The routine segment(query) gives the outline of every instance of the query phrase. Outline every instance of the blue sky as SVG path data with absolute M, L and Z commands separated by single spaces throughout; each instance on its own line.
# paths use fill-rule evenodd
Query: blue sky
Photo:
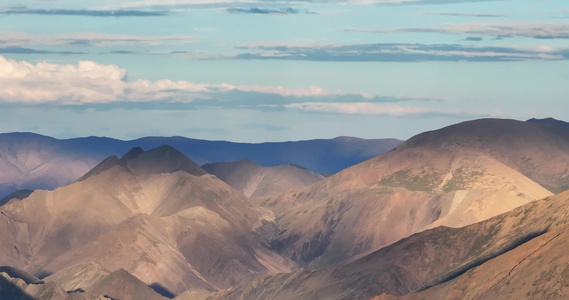
M 562 0 L 271 0 L 98 0 L 94 1 L 34 0 L 14 1 L 0 2 L 0 132 L 30 131 L 62 138 L 94 135 L 130 139 L 148 135 L 181 136 L 206 139 L 252 142 L 330 138 L 343 135 L 371 138 L 391 137 L 405 139 L 418 133 L 474 118 L 491 117 L 521 119 L 552 117 L 569 121 L 569 2 Z

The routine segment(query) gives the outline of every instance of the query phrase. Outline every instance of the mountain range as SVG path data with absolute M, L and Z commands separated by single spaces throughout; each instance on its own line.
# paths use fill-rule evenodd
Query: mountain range
M 306 188 L 294 190 L 284 194 L 257 200 L 261 205 L 273 210 L 282 231 L 272 243 L 273 248 L 302 266 L 314 269 L 326 267 L 378 249 L 421 230 L 440 225 L 459 227 L 481 221 L 534 200 L 540 199 L 569 188 L 569 138 L 560 132 L 567 133 L 568 128 L 546 127 L 535 123 L 495 119 L 483 119 L 453 125 L 442 129 L 417 135 L 391 151 L 349 168 Z
M 246 197 L 203 169 L 173 148 L 163 146 L 146 152 L 135 147 L 121 158 L 112 155 L 74 183 L 51 191 L 39 190 L 22 200 L 9 202 L 0 208 L 1 235 L 0 240 L 0 264 L 17 267 L 42 277 L 77 264 L 95 262 L 109 270 L 123 269 L 149 285 L 154 285 L 172 295 L 193 288 L 216 290 L 231 286 L 259 275 L 268 275 L 296 270 L 296 264 L 282 257 L 265 246 L 270 235 L 277 229 L 272 212 L 251 204 Z
M 292 142 L 266 143 L 254 144 L 199 140 L 180 137 L 148 137 L 127 141 L 101 137 L 90 137 L 60 140 L 45 136 L 29 133 L 5 133 L 0 136 L 0 199 L 17 190 L 54 189 L 76 180 L 108 156 L 120 156 L 136 146 L 148 150 L 164 145 L 171 145 L 198 164 L 222 162 L 230 162 L 247 159 L 264 166 L 272 166 L 291 164 L 304 167 L 321 174 L 333 174 L 345 168 L 385 152 L 402 142 L 394 139 L 367 140 L 348 137 L 340 137 L 328 140 L 315 140 Z
M 211 299 L 506 299 L 566 298 L 569 294 L 568 259 L 564 252 L 569 219 L 569 127 L 567 123 L 551 119 L 521 121 L 498 119 L 482 119 L 460 123 L 417 135 L 389 151 L 326 177 L 292 164 L 266 167 L 247 159 L 199 165 L 172 146 L 161 146 L 151 149 L 133 147 L 121 157 L 109 156 L 72 183 L 53 190 L 22 191 L 0 206 L 0 266 L 0 294 L 17 299 L 57 300 L 70 299 Z M 34 153 L 44 153 L 38 145 Z

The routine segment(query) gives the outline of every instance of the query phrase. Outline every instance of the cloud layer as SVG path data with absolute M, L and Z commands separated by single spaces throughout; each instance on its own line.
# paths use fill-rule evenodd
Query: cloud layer
M 271 43 L 264 45 L 258 43 L 253 45 L 241 45 L 238 49 L 250 51 L 236 56 L 239 59 L 268 59 L 291 60 L 334 61 L 373 61 L 396 62 L 437 61 L 508 61 L 531 60 L 560 60 L 569 59 L 569 48 L 537 47 L 533 48 L 513 47 L 496 47 L 468 46 L 457 44 L 437 44 L 433 45 L 421 44 L 386 43 L 382 44 L 327 45 L 302 45 L 298 46 L 290 45 L 278 45 Z
M 329 90 L 314 86 L 298 89 L 290 89 L 278 86 L 234 85 L 226 83 L 216 84 L 208 84 L 166 80 L 151 81 L 141 79 L 130 82 L 126 80 L 127 72 L 115 65 L 104 65 L 91 61 L 82 61 L 75 65 L 66 65 L 41 62 L 34 64 L 23 61 L 10 60 L 0 56 L 0 86 L 7 87 L 0 90 L 0 103 L 6 105 L 43 106 L 48 105 L 78 109 L 82 108 L 110 109 L 119 107 L 141 109 L 192 110 L 210 107 L 216 107 L 236 109 L 249 109 L 266 111 L 291 110 L 316 113 L 368 114 L 397 116 L 412 115 L 432 115 L 465 116 L 465 112 L 433 110 L 411 105 L 399 105 L 403 102 L 417 103 L 440 102 L 444 99 L 421 97 L 391 97 L 373 96 L 362 93 L 348 93 L 338 90 Z
M 230 8 L 226 10 L 226 11 L 230 13 L 243 14 L 259 14 L 264 15 L 262 14 L 279 15 L 298 14 L 302 12 L 300 10 L 288 7 L 288 8 L 269 9 L 265 8 L 260 8 L 254 7 L 256 8 Z
M 81 16 L 104 17 L 147 17 L 166 16 L 170 13 L 166 11 L 152 11 L 130 10 L 97 10 L 81 9 L 77 10 L 71 9 L 32 9 L 25 6 L 15 6 L 6 10 L 0 11 L 0 14 L 11 15 L 40 15 L 63 16 Z
M 340 4 L 363 5 L 410 5 L 441 4 L 473 3 L 480 2 L 502 1 L 504 0 L 294 0 L 274 0 L 270 1 L 266 0 L 143 0 L 139 1 L 129 1 L 116 5 L 117 8 L 127 9 L 140 8 L 168 9 L 177 8 L 184 8 L 200 6 L 225 6 L 249 4 L 280 5 L 289 5 L 313 3 L 318 4 Z
M 200 36 L 182 35 L 156 36 L 130 35 L 118 34 L 109 34 L 93 32 L 68 33 L 54 34 L 34 34 L 19 32 L 0 31 L 0 47 L 16 47 L 39 46 L 113 46 L 132 45 L 137 46 L 144 45 L 149 46 L 167 43 L 186 44 L 194 42 Z
M 356 32 L 383 33 L 418 32 L 430 33 L 428 32 L 451 34 L 465 34 L 469 35 L 474 34 L 486 35 L 499 38 L 512 37 L 524 37 L 542 39 L 569 39 L 569 24 L 565 23 L 548 23 L 526 22 L 497 22 L 493 23 L 485 22 L 469 22 L 461 24 L 446 24 L 440 27 L 414 28 L 366 29 L 347 29 L 347 31 Z

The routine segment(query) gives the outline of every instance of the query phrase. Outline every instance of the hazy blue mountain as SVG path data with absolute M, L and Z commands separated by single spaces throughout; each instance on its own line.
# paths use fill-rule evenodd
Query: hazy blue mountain
M 18 189 L 52 189 L 69 183 L 80 177 L 105 158 L 114 155 L 121 155 L 134 147 L 140 147 L 145 150 L 167 145 L 174 147 L 199 165 L 216 162 L 228 162 L 247 159 L 264 166 L 275 166 L 285 164 L 292 164 L 304 167 L 321 174 L 331 174 L 385 152 L 399 145 L 401 141 L 394 139 L 377 139 L 369 140 L 349 137 L 291 142 L 265 143 L 236 143 L 232 142 L 199 140 L 182 137 L 148 137 L 126 141 L 103 137 L 87 137 L 61 140 L 32 133 L 6 133 L 0 135 L 0 199 Z
M 559 125 L 569 127 L 569 122 L 567 122 L 559 120 L 553 118 L 549 118 L 539 119 L 533 118 L 526 121 L 526 122 L 543 124 L 550 125 Z

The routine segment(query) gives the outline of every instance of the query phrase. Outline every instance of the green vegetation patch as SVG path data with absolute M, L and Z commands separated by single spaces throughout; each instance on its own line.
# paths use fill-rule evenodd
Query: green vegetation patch
M 445 193 L 448 192 L 467 189 L 469 188 L 469 183 L 476 180 L 480 176 L 484 173 L 480 171 L 469 171 L 462 167 L 453 170 L 453 175 L 451 180 L 447 181 L 443 187 L 443 190 Z
M 441 180 L 441 175 L 437 173 L 424 170 L 415 170 L 407 169 L 396 172 L 389 176 L 383 178 L 379 183 L 384 186 L 391 187 L 402 187 L 412 191 L 425 191 L 429 192 L 438 186 Z

